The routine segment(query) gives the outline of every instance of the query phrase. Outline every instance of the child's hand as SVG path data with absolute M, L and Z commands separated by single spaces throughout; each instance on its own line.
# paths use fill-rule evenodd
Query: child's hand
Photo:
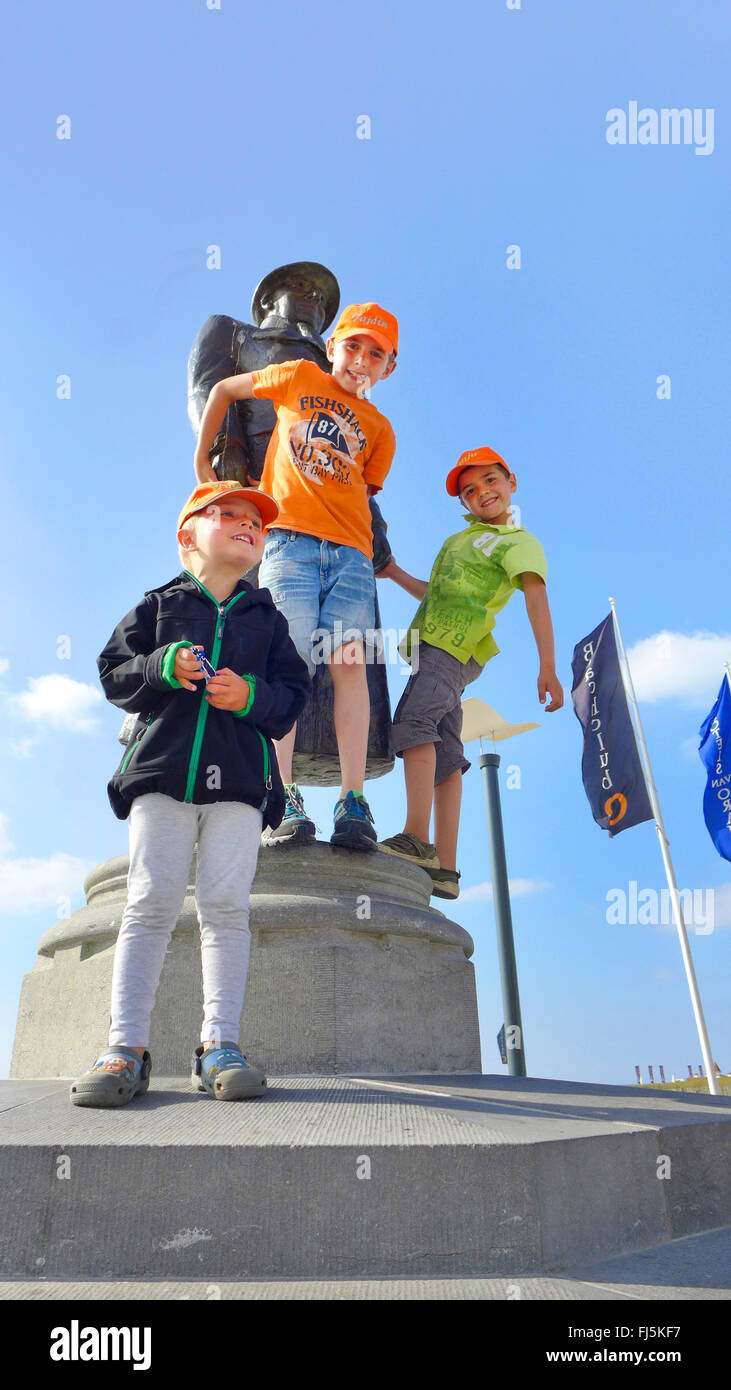
M 552 712 L 561 708 L 564 702 L 563 690 L 554 670 L 545 670 L 539 670 L 538 685 L 538 694 L 540 703 L 544 705 L 547 695 L 551 695 L 551 703 L 545 706 L 545 712 Z
M 391 578 L 411 595 L 421 601 L 428 590 L 428 581 L 422 581 L 406 572 L 396 562 L 392 555 L 386 564 L 377 571 L 376 575 L 379 579 L 383 577 Z
M 221 668 L 208 682 L 205 697 L 213 707 L 225 710 L 238 711 L 244 708 L 248 704 L 251 694 L 251 688 L 248 682 L 228 668 Z
M 203 672 L 199 670 L 197 658 L 193 654 L 190 648 L 182 647 L 176 651 L 173 672 L 174 678 L 187 690 L 195 691 L 197 686 L 193 683 L 204 679 Z

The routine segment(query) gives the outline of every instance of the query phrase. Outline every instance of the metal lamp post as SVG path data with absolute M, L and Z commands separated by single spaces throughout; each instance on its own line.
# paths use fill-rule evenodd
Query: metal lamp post
M 510 724 L 487 704 L 474 698 L 462 702 L 463 715 L 462 742 L 480 739 L 479 764 L 483 772 L 485 792 L 499 963 L 501 980 L 508 1070 L 511 1076 L 527 1076 L 526 1062 L 515 953 L 498 777 L 500 758 L 497 752 L 485 753 L 482 748 L 482 737 L 488 738 L 494 743 L 541 726 L 536 723 Z

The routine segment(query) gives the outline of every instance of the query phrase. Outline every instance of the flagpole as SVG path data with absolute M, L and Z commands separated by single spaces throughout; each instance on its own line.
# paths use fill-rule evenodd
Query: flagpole
M 638 752 L 652 809 L 667 878 L 694 1014 L 711 1094 L 718 1094 L 712 1055 L 683 915 L 681 902 L 669 849 L 669 843 L 662 818 L 658 797 L 636 697 L 616 610 L 615 600 L 610 596 L 614 628 L 621 657 L 620 669 L 629 706 L 635 715 L 636 723 L 632 728 L 639 743 Z
M 724 664 L 727 678 L 730 691 L 731 689 L 731 667 L 728 662 Z

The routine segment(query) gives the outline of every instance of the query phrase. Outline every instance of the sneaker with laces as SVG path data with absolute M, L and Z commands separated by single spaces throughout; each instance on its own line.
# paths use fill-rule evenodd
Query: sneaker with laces
M 297 784 L 285 784 L 286 802 L 284 816 L 279 826 L 273 828 L 269 827 L 264 831 L 261 840 L 262 845 L 269 846 L 289 845 L 311 843 L 315 840 L 316 827 L 306 814 L 301 793 Z
M 337 801 L 334 812 L 334 829 L 331 839 L 331 844 L 345 848 L 368 851 L 377 849 L 377 835 L 368 803 L 363 795 L 350 790 L 345 797 Z
M 263 1095 L 267 1086 L 267 1080 L 263 1072 L 250 1064 L 235 1042 L 223 1042 L 221 1046 L 204 1049 L 202 1045 L 194 1050 L 191 1084 L 200 1091 L 204 1091 L 215 1099 L 222 1101 L 234 1101 L 253 1098 Z
M 378 849 L 385 853 L 404 859 L 423 868 L 428 872 L 432 870 L 439 870 L 440 864 L 434 845 L 423 841 L 410 832 L 405 831 L 378 843 Z

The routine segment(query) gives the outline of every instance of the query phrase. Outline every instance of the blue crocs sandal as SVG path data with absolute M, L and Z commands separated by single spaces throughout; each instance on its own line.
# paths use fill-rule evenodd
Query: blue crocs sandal
M 199 1091 L 204 1091 L 216 1100 L 233 1101 L 259 1097 L 266 1091 L 267 1081 L 263 1071 L 250 1065 L 236 1043 L 225 1042 L 218 1048 L 196 1048 L 193 1059 L 192 1083 Z
M 136 1096 L 148 1091 L 151 1068 L 151 1054 L 146 1050 L 141 1058 L 128 1047 L 110 1048 L 99 1055 L 90 1070 L 83 1074 L 71 1085 L 69 1095 L 72 1104 L 90 1107 L 118 1107 L 126 1104 Z

